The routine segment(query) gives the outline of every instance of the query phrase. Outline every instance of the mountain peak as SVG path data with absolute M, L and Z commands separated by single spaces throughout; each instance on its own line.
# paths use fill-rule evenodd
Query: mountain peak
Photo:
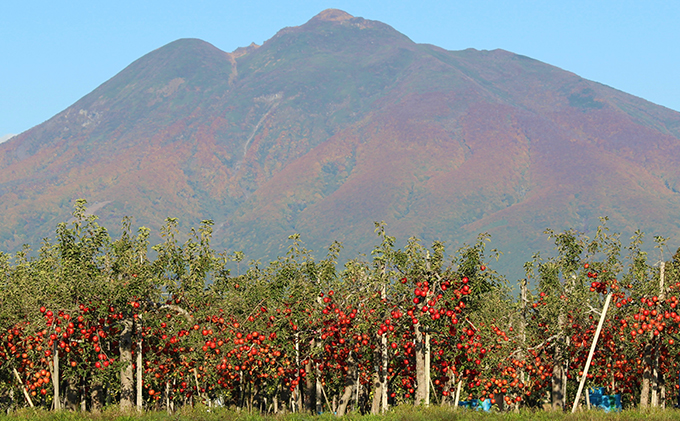
M 361 17 L 356 17 L 344 11 L 337 9 L 326 9 L 317 14 L 304 24 L 300 26 L 286 27 L 279 31 L 272 39 L 277 39 L 282 36 L 290 34 L 330 30 L 334 30 L 343 27 L 348 29 L 357 30 L 372 29 L 396 35 L 400 38 L 408 38 L 390 26 L 381 22 L 365 19 Z
M 355 17 L 341 10 L 337 9 L 331 9 L 333 8 L 324 10 L 312 18 L 309 22 L 316 21 L 326 21 L 341 22 L 349 20 Z

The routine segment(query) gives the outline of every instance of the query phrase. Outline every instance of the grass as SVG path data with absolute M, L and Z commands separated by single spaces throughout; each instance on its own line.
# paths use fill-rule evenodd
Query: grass
M 602 411 L 589 411 L 573 414 L 542 411 L 523 411 L 519 413 L 488 413 L 466 410 L 455 411 L 448 407 L 417 408 L 401 406 L 383 415 L 371 415 L 349 414 L 341 419 L 346 420 L 379 421 L 459 421 L 478 420 L 531 420 L 597 421 L 601 420 L 648 421 L 680 420 L 680 411 L 670 409 L 642 411 L 632 410 L 607 414 Z M 105 410 L 99 414 L 63 411 L 55 413 L 42 410 L 25 409 L 9 414 L 0 415 L 0 421 L 20 420 L 33 421 L 157 421 L 163 420 L 186 421 L 274 421 L 312 420 L 316 421 L 337 420 L 338 418 L 329 413 L 316 416 L 305 414 L 270 415 L 266 416 L 221 408 L 196 407 L 183 409 L 170 415 L 163 411 L 150 411 L 139 414 L 125 414 L 116 409 Z

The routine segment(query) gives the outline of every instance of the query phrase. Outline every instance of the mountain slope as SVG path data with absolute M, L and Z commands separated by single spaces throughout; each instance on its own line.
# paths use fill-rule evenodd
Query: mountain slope
M 288 234 L 299 231 L 312 248 L 321 249 L 336 239 L 344 241 L 347 255 L 371 251 L 373 221 L 386 220 L 391 234 L 444 240 L 457 246 L 484 230 L 493 233 L 495 245 L 505 251 L 505 266 L 517 265 L 540 245 L 544 228 L 592 230 L 601 216 L 610 215 L 613 228 L 627 232 L 639 228 L 680 242 L 680 225 L 674 217 L 680 203 L 680 114 L 546 64 L 505 51 L 447 51 L 434 46 L 417 44 L 383 23 L 353 17 L 338 10 L 326 10 L 300 27 L 286 28 L 264 43 L 226 53 L 200 40 L 180 40 L 153 51 L 50 120 L 0 145 L 0 243 L 7 251 L 50 234 L 57 222 L 67 219 L 74 199 L 85 196 L 108 226 L 116 226 L 124 215 L 134 216 L 137 224 L 158 228 L 166 216 L 178 216 L 188 227 L 203 219 L 216 220 L 215 243 L 228 249 L 244 249 L 251 258 L 274 258 Z

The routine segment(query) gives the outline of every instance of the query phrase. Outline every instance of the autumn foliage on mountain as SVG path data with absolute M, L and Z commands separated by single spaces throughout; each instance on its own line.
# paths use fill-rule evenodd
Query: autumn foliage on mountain
M 611 227 L 630 236 L 637 229 L 680 242 L 680 225 L 675 215 L 680 203 L 680 114 L 541 62 L 506 51 L 448 51 L 432 45 L 417 44 L 384 23 L 354 17 L 337 10 L 326 10 L 301 26 L 282 29 L 268 41 L 226 53 L 199 39 L 181 39 L 148 53 L 58 115 L 0 145 L 0 247 L 15 252 L 25 243 L 36 244 L 68 216 L 77 198 L 88 198 L 91 211 L 112 228 L 126 215 L 157 233 L 165 217 L 177 217 L 181 227 L 197 226 L 201 220 L 214 219 L 214 246 L 227 250 L 242 250 L 251 258 L 273 259 L 281 253 L 285 237 L 298 232 L 312 250 L 323 250 L 336 239 L 344 244 L 343 259 L 371 250 L 373 221 L 385 221 L 398 239 L 415 235 L 427 241 L 439 240 L 455 247 L 473 241 L 478 232 L 490 232 L 495 246 L 504 251 L 500 268 L 518 267 L 546 242 L 540 234 L 546 227 L 593 232 L 600 216 L 609 216 Z

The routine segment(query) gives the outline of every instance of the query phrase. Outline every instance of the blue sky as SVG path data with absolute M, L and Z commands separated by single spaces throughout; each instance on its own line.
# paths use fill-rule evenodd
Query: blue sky
M 0 136 L 24 131 L 46 120 L 67 107 L 146 53 L 179 38 L 200 38 L 227 52 L 254 42 L 260 44 L 284 27 L 300 25 L 325 8 L 339 8 L 353 15 L 387 23 L 416 42 L 433 44 L 451 50 L 470 48 L 489 49 L 501 48 L 537 59 L 675 110 L 680 110 L 680 1 L 582 0 L 559 1 L 499 0 L 454 1 L 348 0 L 325 1 L 309 0 L 204 0 L 182 1 L 165 0 L 63 1 L 3 1 L 0 5 Z

